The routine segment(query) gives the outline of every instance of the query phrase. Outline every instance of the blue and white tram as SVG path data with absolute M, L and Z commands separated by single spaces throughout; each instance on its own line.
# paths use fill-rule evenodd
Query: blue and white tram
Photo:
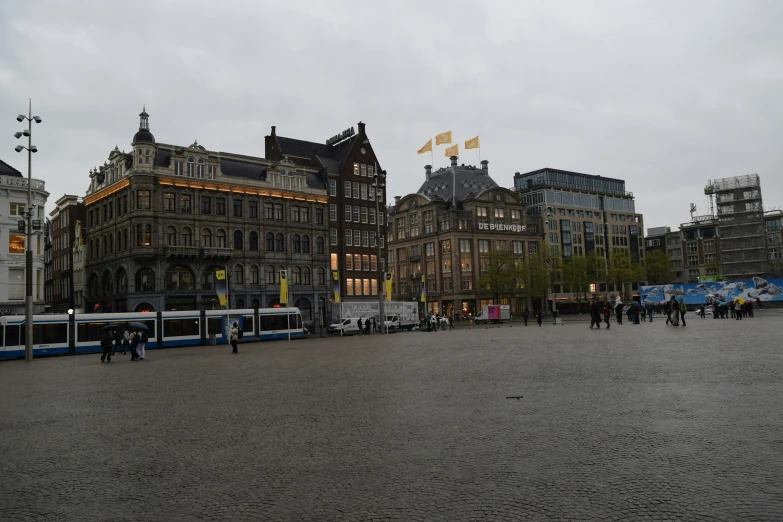
M 61 315 L 34 315 L 33 356 L 101 352 L 100 342 L 103 335 L 102 328 L 109 324 L 116 324 L 123 328 L 134 322 L 144 323 L 147 327 L 147 348 L 207 345 L 210 341 L 211 334 L 215 334 L 217 344 L 227 344 L 229 327 L 236 321 L 243 332 L 243 341 L 255 341 L 304 338 L 309 334 L 303 326 L 299 308 L 269 308 L 263 309 L 173 311 L 155 313 L 143 312 Z M 0 317 L 0 359 L 25 357 L 25 317 L 21 315 Z

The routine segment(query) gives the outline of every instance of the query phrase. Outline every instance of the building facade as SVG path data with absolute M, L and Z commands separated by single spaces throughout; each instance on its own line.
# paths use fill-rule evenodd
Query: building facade
M 544 238 L 547 248 L 552 254 L 561 256 L 564 261 L 575 255 L 586 255 L 593 251 L 605 258 L 608 267 L 611 255 L 615 253 L 626 255 L 634 262 L 641 262 L 645 253 L 643 216 L 635 211 L 635 202 L 633 193 L 626 191 L 624 180 L 548 168 L 514 175 L 514 188 L 522 197 L 526 207 L 533 215 L 541 215 L 544 220 Z M 631 283 L 627 289 L 613 289 L 627 300 L 638 296 L 638 283 Z M 555 281 L 555 291 L 560 302 L 574 299 L 572 294 L 563 292 L 563 284 Z M 597 282 L 595 292 L 603 295 L 612 290 L 606 282 Z
M 230 308 L 272 307 L 280 304 L 280 270 L 289 270 L 289 305 L 301 308 L 304 322 L 311 328 L 318 325 L 318 312 L 327 309 L 329 257 L 328 199 L 325 180 L 317 169 L 298 166 L 284 157 L 277 161 L 209 150 L 195 142 L 190 147 L 158 143 L 150 131 L 148 114 L 144 110 L 129 153 L 121 152 L 116 146 L 102 167 L 91 170 L 86 203 L 86 283 L 85 300 L 87 312 L 213 309 L 219 307 L 215 286 L 215 271 L 228 271 Z
M 84 295 L 86 278 L 85 273 L 85 259 L 86 255 L 84 235 L 82 225 L 83 221 L 76 221 L 74 224 L 74 240 L 72 246 L 73 274 L 73 307 L 76 313 L 84 313 L 85 308 Z
M 451 157 L 451 166 L 433 172 L 430 166 L 425 167 L 425 182 L 417 192 L 398 198 L 391 213 L 387 241 L 388 272 L 392 275 L 394 300 L 414 300 L 420 303 L 420 315 L 426 311 L 446 315 L 459 314 L 469 318 L 481 310 L 482 305 L 495 303 L 494 296 L 478 284 L 487 266 L 490 252 L 499 251 L 511 253 L 516 263 L 522 263 L 529 255 L 535 255 L 542 246 L 538 219 L 527 213 L 519 195 L 513 191 L 498 186 L 488 173 L 488 162 L 483 160 L 481 168 L 457 164 L 457 157 Z M 499 294 L 499 304 L 510 304 L 513 314 L 518 315 L 531 303 L 521 281 L 516 289 Z
M 652 228 L 648 228 L 645 237 L 645 254 L 648 255 L 657 250 L 666 253 L 666 246 L 665 237 L 667 233 L 671 232 L 671 227 L 654 227 Z
M 302 168 L 317 169 L 324 174 L 328 191 L 328 230 L 330 261 L 330 269 L 338 274 L 342 299 L 347 300 L 377 299 L 382 287 L 378 282 L 383 280 L 386 224 L 385 212 L 386 190 L 380 177 L 382 170 L 363 123 L 359 121 L 356 133 L 353 127 L 321 143 L 280 136 L 273 125 L 270 135 L 265 137 L 265 155 L 269 160 L 278 161 L 286 158 Z M 378 240 L 381 248 L 380 260 L 378 254 Z M 379 185 L 374 190 L 372 186 L 377 181 Z
M 55 207 L 49 214 L 49 226 L 48 243 L 47 265 L 51 265 L 51 270 L 47 269 L 46 285 L 47 302 L 52 313 L 66 313 L 70 309 L 76 309 L 74 294 L 74 252 L 73 245 L 76 235 L 76 226 L 85 220 L 85 205 L 77 195 L 65 195 L 56 201 Z
M 0 313 L 7 315 L 25 314 L 26 278 L 25 274 L 26 266 L 26 225 L 20 227 L 20 221 L 26 221 L 25 214 L 27 209 L 28 181 L 19 171 L 0 160 Z M 34 224 L 34 229 L 30 237 L 33 254 L 33 291 L 34 313 L 44 312 L 45 301 L 44 290 L 44 232 L 42 224 L 44 220 L 44 210 L 48 196 L 43 180 L 32 179 L 32 208 Z

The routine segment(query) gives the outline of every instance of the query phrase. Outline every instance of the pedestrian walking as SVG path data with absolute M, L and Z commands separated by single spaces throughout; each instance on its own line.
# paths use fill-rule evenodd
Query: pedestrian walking
M 112 339 L 108 331 L 103 333 L 101 341 L 102 353 L 101 360 L 102 364 L 104 361 L 111 362 L 112 348 Z
M 365 334 L 366 335 L 370 335 L 370 328 L 371 324 L 370 322 L 370 318 L 366 318 L 364 322 Z
M 145 359 L 145 346 L 147 341 L 147 337 L 144 331 L 140 331 L 137 335 L 137 349 L 138 357 L 141 361 Z
M 135 361 L 139 359 L 137 348 L 138 344 L 138 333 L 132 331 L 129 335 L 129 344 L 131 355 L 131 361 Z
M 621 301 L 615 305 L 614 311 L 615 310 L 616 319 L 618 324 L 622 325 L 623 324 L 622 319 L 622 309 L 623 305 Z
M 643 305 L 641 305 L 641 318 L 642 322 L 647 322 L 647 311 L 645 306 Z
M 538 326 L 541 327 L 542 325 L 543 314 L 541 310 L 542 309 L 537 309 L 536 312 L 536 317 Z
M 115 355 L 117 351 L 121 352 L 122 334 L 118 331 L 114 331 L 112 334 L 112 340 L 113 344 L 112 351 L 112 355 Z
M 358 331 L 360 335 L 363 334 L 363 327 L 361 318 L 357 318 L 357 323 Z
M 589 309 L 591 321 L 590 326 L 592 330 L 594 326 L 598 329 L 602 328 L 600 324 L 601 323 L 599 306 L 598 303 L 594 301 L 590 305 Z
M 667 317 L 666 323 L 667 325 L 672 323 L 671 318 L 671 303 L 670 301 L 666 301 L 663 305 L 663 310 Z
M 529 313 L 530 313 L 528 308 L 526 307 L 523 312 L 523 316 L 524 324 L 526 327 L 528 323 Z
M 671 324 L 675 326 L 679 326 L 679 316 L 680 318 L 679 309 L 679 305 L 677 301 L 675 296 L 672 296 L 670 302 L 670 308 Z
M 682 297 L 679 300 L 679 306 L 680 316 L 683 328 L 685 325 L 686 327 L 685 317 L 686 311 L 687 313 L 687 308 Z
M 606 302 L 604 308 L 604 321 L 606 324 L 606 328 L 609 329 L 610 327 L 610 323 L 609 319 L 611 314 L 611 307 L 608 302 Z
M 436 331 L 437 329 L 437 318 L 435 314 L 431 314 L 430 317 L 430 321 L 431 331 Z M 430 331 L 429 328 L 428 331 Z
M 652 303 L 647 303 L 647 308 L 649 320 L 649 322 L 653 322 L 654 314 L 654 307 Z
M 238 352 L 238 346 L 239 332 L 238 323 L 234 322 L 230 330 L 230 343 L 232 347 L 232 353 L 237 354 Z
M 453 329 L 454 316 L 453 314 L 449 316 L 448 321 L 450 331 L 452 329 Z
M 130 334 L 127 328 L 123 331 L 122 337 L 123 337 L 122 341 L 122 345 L 121 354 L 124 355 L 126 351 L 129 351 Z

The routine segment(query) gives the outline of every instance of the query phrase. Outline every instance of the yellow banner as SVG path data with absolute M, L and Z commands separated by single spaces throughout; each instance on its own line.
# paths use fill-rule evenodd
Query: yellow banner
M 385 298 L 386 302 L 391 301 L 392 295 L 392 274 L 390 273 L 386 273 L 385 276 Z
M 340 293 L 339 276 L 339 272 L 335 269 L 332 273 L 332 284 L 333 298 L 333 302 L 339 304 L 341 301 Z
M 227 306 L 228 300 L 228 293 L 227 274 L 225 270 L 216 270 L 215 273 L 215 288 L 216 294 L 218 298 L 220 306 Z
M 425 282 L 425 278 L 423 273 L 421 279 L 421 290 L 420 301 L 422 302 L 426 302 Z
M 447 144 L 451 144 L 452 140 L 451 131 L 449 131 L 437 135 L 435 139 L 436 141 L 435 145 Z
M 465 150 L 478 148 L 480 147 L 479 142 L 479 138 L 477 135 L 475 138 L 465 141 Z
M 280 270 L 280 300 L 281 306 L 283 305 L 288 306 L 288 285 L 286 275 L 286 270 Z
M 429 151 L 432 151 L 432 140 L 430 139 L 422 148 L 418 150 L 418 154 L 422 154 Z
M 456 144 L 451 147 L 445 149 L 445 155 L 446 157 L 457 156 L 459 155 L 458 146 L 458 144 Z

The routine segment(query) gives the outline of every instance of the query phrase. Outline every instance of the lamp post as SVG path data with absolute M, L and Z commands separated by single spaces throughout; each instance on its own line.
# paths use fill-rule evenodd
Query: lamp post
M 550 274 L 550 289 L 552 296 L 552 306 L 551 306 L 553 317 L 553 321 L 556 320 L 556 296 L 554 290 L 554 260 L 552 256 L 552 245 L 550 245 L 549 252 L 546 259 L 547 264 L 549 268 Z M 548 217 L 554 216 L 555 212 L 551 206 L 547 206 L 546 209 Z
M 25 236 L 26 248 L 26 287 L 25 310 L 25 361 L 32 361 L 33 357 L 33 294 L 32 290 L 33 282 L 33 255 L 31 246 L 33 205 L 32 204 L 31 177 L 31 162 L 32 154 L 37 152 L 37 147 L 32 144 L 32 122 L 41 123 L 41 118 L 37 116 L 32 116 L 30 99 L 27 117 L 20 113 L 17 117 L 17 122 L 28 121 L 28 127 L 25 131 L 15 133 L 15 138 L 20 139 L 23 135 L 29 139 L 27 147 L 18 144 L 15 148 L 16 152 L 28 150 L 28 189 L 26 210 L 24 215 L 27 219 Z
M 374 181 L 370 187 L 374 194 L 376 210 L 376 241 L 378 261 L 377 264 L 378 273 L 379 307 L 379 314 L 381 333 L 388 333 L 388 329 L 385 324 L 385 312 L 384 308 L 385 296 L 385 274 L 382 265 L 381 230 L 381 218 L 379 206 L 379 200 L 382 196 L 385 186 L 386 170 L 379 173 L 376 168 L 374 175 Z

